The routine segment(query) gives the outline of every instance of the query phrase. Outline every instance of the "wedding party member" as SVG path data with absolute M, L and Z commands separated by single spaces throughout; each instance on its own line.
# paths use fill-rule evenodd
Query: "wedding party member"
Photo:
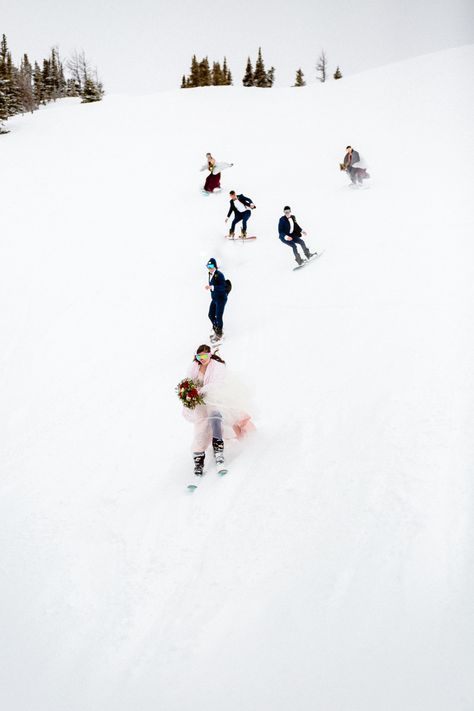
M 291 213 L 291 209 L 288 205 L 284 207 L 284 215 L 280 217 L 278 226 L 279 238 L 283 243 L 292 248 L 295 259 L 299 265 L 303 264 L 303 260 L 298 252 L 297 246 L 299 245 L 303 252 L 307 260 L 318 253 L 311 253 L 302 238 L 302 235 L 306 236 L 306 233 L 297 222 L 295 216 Z
M 230 207 L 225 221 L 226 223 L 233 212 L 234 216 L 228 237 L 233 238 L 235 234 L 235 226 L 242 220 L 241 237 L 247 237 L 247 222 L 251 215 L 251 210 L 256 207 L 252 200 L 242 194 L 237 194 L 233 189 L 230 193 Z
M 233 166 L 233 163 L 219 162 L 219 164 L 210 152 L 206 154 L 207 163 L 202 166 L 201 171 L 208 170 L 209 172 L 202 190 L 208 192 L 220 191 L 221 187 L 220 182 L 222 170 Z
M 229 292 L 229 282 L 225 277 L 223 273 L 217 269 L 217 264 L 215 258 L 211 257 L 206 265 L 208 270 L 208 284 L 204 287 L 211 292 L 211 301 L 208 316 L 212 324 L 214 333 L 211 337 L 211 342 L 216 343 L 223 339 L 223 316 Z
M 347 171 L 353 185 L 362 185 L 362 181 L 371 177 L 367 172 L 367 164 L 358 151 L 347 145 L 345 155 L 340 169 Z
M 241 439 L 255 428 L 242 402 L 245 397 L 242 383 L 234 376 L 228 374 L 224 361 L 216 352 L 212 353 L 210 346 L 203 344 L 198 347 L 187 375 L 196 384 L 203 402 L 192 409 L 184 407 L 183 414 L 187 420 L 194 424 L 194 435 L 192 445 L 194 464 L 194 475 L 198 477 L 203 476 L 206 449 L 212 444 L 215 462 L 218 468 L 224 464 L 224 441 L 230 439 Z

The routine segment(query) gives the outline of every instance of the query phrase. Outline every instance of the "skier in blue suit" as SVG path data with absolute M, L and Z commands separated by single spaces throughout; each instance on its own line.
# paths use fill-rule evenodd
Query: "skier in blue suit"
M 242 220 L 241 237 L 245 238 L 247 234 L 247 222 L 251 215 L 251 210 L 256 207 L 252 200 L 242 194 L 237 195 L 233 189 L 230 193 L 230 207 L 225 222 L 227 222 L 232 213 L 234 213 L 234 217 L 229 234 L 229 238 L 234 238 L 236 224 Z
M 278 228 L 279 238 L 283 243 L 292 248 L 296 260 L 299 265 L 303 264 L 303 260 L 298 252 L 297 245 L 300 245 L 306 258 L 309 259 L 318 253 L 311 253 L 310 251 L 301 237 L 302 235 L 306 236 L 306 232 L 299 226 L 294 215 L 291 214 L 291 208 L 288 206 L 284 206 L 284 215 L 280 218 Z
M 212 342 L 216 342 L 222 339 L 223 335 L 223 315 L 227 300 L 229 288 L 223 273 L 217 269 L 217 264 L 215 258 L 211 257 L 208 261 L 207 265 L 208 273 L 208 284 L 205 288 L 211 292 L 211 302 L 208 315 L 211 321 L 215 335 L 210 337 Z

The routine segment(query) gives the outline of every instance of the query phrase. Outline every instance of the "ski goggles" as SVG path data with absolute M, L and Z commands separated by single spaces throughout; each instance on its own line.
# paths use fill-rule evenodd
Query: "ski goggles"
M 216 269 L 216 266 L 214 264 L 210 263 L 209 263 L 206 265 L 208 269 Z
M 211 358 L 211 354 L 206 352 L 202 352 L 204 353 L 195 354 L 195 358 L 199 361 L 204 361 L 204 362 L 210 359 Z
M 286 215 L 287 213 L 288 215 L 291 214 L 291 210 L 284 210 L 284 214 Z

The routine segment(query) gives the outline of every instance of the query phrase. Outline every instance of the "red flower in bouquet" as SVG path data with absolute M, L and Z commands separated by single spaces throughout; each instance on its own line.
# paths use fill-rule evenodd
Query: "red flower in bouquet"
M 197 383 L 190 379 L 185 379 L 176 386 L 176 391 L 180 400 L 185 407 L 192 409 L 194 409 L 197 405 L 204 404 L 204 398 L 200 395 Z

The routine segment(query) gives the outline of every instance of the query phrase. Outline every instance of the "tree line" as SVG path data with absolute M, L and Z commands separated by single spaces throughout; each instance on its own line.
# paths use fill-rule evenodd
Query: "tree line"
M 75 52 L 64 64 L 57 47 L 53 47 L 49 56 L 38 63 L 31 64 L 28 55 L 24 53 L 19 66 L 14 65 L 5 34 L 3 34 L 0 44 L 0 132 L 2 122 L 17 114 L 32 112 L 51 101 L 67 97 L 81 97 L 83 104 L 101 100 L 105 92 L 96 71 L 92 69 L 83 52 Z
M 190 74 L 182 76 L 181 88 L 189 88 L 205 86 L 232 85 L 232 76 L 225 57 L 222 68 L 219 62 L 213 62 L 212 70 L 207 56 L 199 62 L 194 54 L 191 63 Z M 249 56 L 242 81 L 244 87 L 272 88 L 275 78 L 275 70 L 273 66 L 266 71 L 261 48 L 259 48 L 254 67 Z M 316 67 L 317 79 L 324 83 L 328 77 L 328 61 L 324 49 L 320 55 Z M 300 67 L 296 72 L 294 87 L 306 86 L 303 70 Z M 336 80 L 342 78 L 342 73 L 338 65 L 332 76 Z
M 191 88 L 205 86 L 232 85 L 232 76 L 227 64 L 225 56 L 221 67 L 220 62 L 213 62 L 212 70 L 209 63 L 208 57 L 203 58 L 199 63 L 195 55 L 192 56 L 190 72 L 187 78 L 184 74 L 182 77 L 181 88 Z

